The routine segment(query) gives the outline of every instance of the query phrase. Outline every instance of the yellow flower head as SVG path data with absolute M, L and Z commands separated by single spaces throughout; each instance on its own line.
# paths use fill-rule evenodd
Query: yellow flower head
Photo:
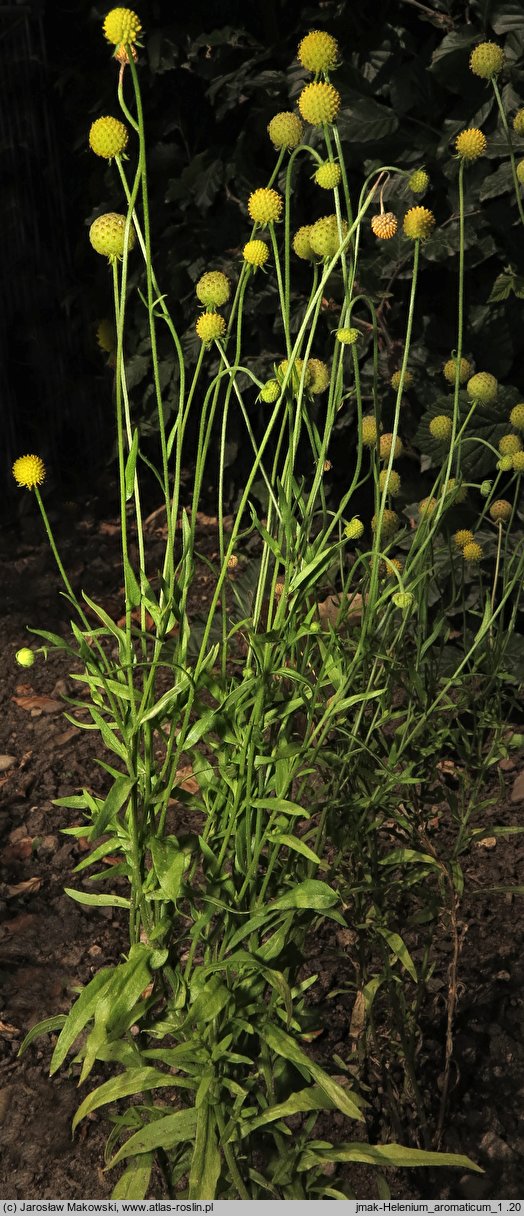
M 396 512 L 389 509 L 385 509 L 382 516 L 381 537 L 386 540 L 392 537 L 396 532 L 400 525 L 400 521 Z M 377 530 L 379 517 L 378 515 L 373 515 L 371 523 L 373 533 Z
M 309 385 L 309 389 L 312 394 L 317 395 L 321 394 L 329 387 L 330 379 L 330 374 L 329 369 L 325 362 L 315 358 L 310 358 L 307 364 L 307 368 L 311 378 Z
M 273 403 L 277 401 L 280 395 L 280 385 L 276 379 L 270 379 L 265 383 L 260 392 L 260 399 L 265 403 Z
M 315 172 L 314 179 L 317 185 L 324 189 L 330 190 L 335 188 L 339 185 L 341 178 L 341 170 L 339 164 L 328 160 L 319 166 Z
M 341 103 L 340 93 L 330 84 L 323 82 L 312 82 L 303 89 L 298 98 L 298 106 L 303 119 L 311 125 L 316 126 L 333 123 L 340 109 Z
M 429 429 L 433 438 L 440 442 L 446 442 L 451 436 L 453 428 L 452 418 L 447 415 L 437 415 L 429 422 Z
M 498 391 L 498 383 L 496 379 L 492 374 L 485 372 L 478 372 L 468 380 L 467 387 L 468 397 L 472 400 L 476 400 L 485 404 L 495 401 Z
M 346 539 L 351 540 L 357 540 L 361 538 L 364 532 L 364 525 L 358 517 L 354 517 L 345 525 L 344 532 Z
M 392 374 L 390 381 L 391 387 L 397 392 L 401 382 L 401 371 L 397 371 Z M 404 376 L 404 389 L 407 389 L 413 385 L 413 374 L 407 369 Z
M 491 518 L 494 522 L 507 522 L 511 518 L 512 512 L 512 506 L 510 502 L 502 499 L 503 500 L 496 500 L 491 504 L 489 511 Z
M 469 61 L 470 70 L 476 75 L 484 79 L 489 79 L 500 72 L 504 64 L 504 53 L 501 47 L 490 41 L 480 43 L 472 52 Z
M 255 267 L 263 267 L 269 258 L 269 250 L 264 241 L 255 239 L 246 243 L 243 249 L 243 258 L 249 264 Z
M 142 29 L 139 18 L 132 10 L 122 7 L 116 7 L 107 14 L 103 24 L 104 35 L 108 41 L 116 46 L 132 44 L 137 41 Z
M 469 529 L 459 529 L 454 534 L 453 539 L 458 548 L 462 549 L 467 544 L 473 542 L 474 538 L 473 532 Z
M 443 366 L 443 373 L 445 378 L 450 384 L 454 384 L 456 375 L 457 361 L 455 357 L 451 357 Z M 473 369 L 471 363 L 466 358 L 461 358 L 458 376 L 460 385 L 472 376 Z
M 442 488 L 441 496 L 446 497 L 453 495 L 455 504 L 463 503 L 466 499 L 468 494 L 467 487 L 463 485 L 455 478 L 449 478 L 445 491 Z
M 379 449 L 380 459 L 384 461 L 388 461 L 393 447 L 393 437 L 392 433 L 385 433 L 380 436 Z M 403 452 L 403 445 L 401 440 L 397 435 L 395 441 L 393 459 L 399 459 Z
M 315 257 L 315 252 L 312 248 L 310 240 L 311 226 L 307 225 L 298 229 L 293 238 L 293 247 L 294 251 L 298 257 L 304 260 L 313 260 Z
M 511 466 L 516 473 L 520 474 L 524 473 L 524 451 L 520 450 L 513 453 L 511 457 Z
M 395 215 L 391 212 L 386 212 L 373 216 L 371 223 L 371 227 L 374 234 L 378 239 L 387 240 L 393 237 L 397 231 L 398 223 Z
M 208 309 L 220 307 L 224 305 L 228 300 L 230 295 L 230 287 L 229 280 L 223 272 L 217 271 L 208 271 L 198 281 L 195 289 L 198 300 Z
M 27 647 L 23 647 L 16 652 L 15 657 L 17 663 L 24 668 L 29 668 L 33 666 L 35 662 L 35 654 L 33 650 Z
M 516 169 L 517 177 L 521 185 L 524 185 L 524 160 L 522 160 L 517 163 Z
M 480 544 L 474 541 L 470 541 L 463 546 L 462 552 L 465 561 L 475 564 L 481 560 L 483 556 L 483 550 Z
M 294 112 L 279 112 L 270 121 L 267 128 L 270 138 L 275 148 L 286 148 L 291 149 L 296 147 L 301 141 L 304 129 L 301 119 Z
M 524 107 L 518 110 L 513 119 L 513 127 L 517 135 L 521 136 L 524 135 Z
M 248 202 L 248 212 L 251 219 L 254 223 L 264 225 L 278 221 L 281 215 L 283 207 L 283 200 L 281 195 L 276 191 L 270 188 L 259 188 L 250 195 Z
M 436 223 L 434 215 L 429 209 L 422 207 L 414 207 L 409 209 L 404 218 L 403 224 L 404 234 L 409 238 L 415 240 L 419 239 L 424 240 L 429 237 Z
M 128 131 L 124 124 L 117 119 L 109 116 L 99 118 L 92 123 L 89 134 L 89 143 L 91 148 L 96 155 L 109 160 L 122 154 L 128 142 Z
M 89 238 L 93 248 L 100 254 L 108 257 L 111 262 L 122 258 L 124 251 L 124 241 L 126 222 L 126 216 L 116 213 L 105 213 L 94 220 L 89 229 Z M 135 231 L 131 225 L 129 232 L 128 250 L 132 250 L 135 244 Z
M 362 442 L 364 446 L 372 447 L 376 444 L 378 436 L 378 431 L 376 419 L 374 415 L 365 415 L 362 419 L 361 432 Z
M 334 69 L 339 61 L 339 48 L 336 39 L 324 31 L 313 30 L 302 39 L 299 46 L 297 56 L 302 66 L 312 73 L 328 72 Z
M 26 488 L 30 490 L 42 484 L 46 476 L 46 470 L 43 460 L 37 455 L 32 454 L 19 457 L 14 463 L 12 469 L 13 475 L 17 484 L 21 488 Z
M 522 443 L 519 435 L 507 434 L 502 436 L 498 443 L 499 450 L 502 456 L 513 455 L 522 450 Z
M 419 511 L 420 517 L 428 518 L 433 514 L 437 506 L 437 499 L 430 496 L 420 501 L 419 506 Z
M 379 488 L 381 492 L 386 489 L 388 494 L 392 497 L 396 496 L 400 493 L 401 487 L 401 479 L 398 473 L 393 469 L 389 470 L 383 469 L 379 476 Z
M 519 431 L 524 431 L 524 403 L 519 403 L 512 408 L 509 417 L 509 421 L 514 428 Z
M 360 338 L 360 331 L 354 327 L 344 327 L 336 330 L 336 337 L 339 342 L 344 345 L 352 345 Z
M 339 233 L 338 220 L 336 214 L 319 218 L 310 228 L 309 237 L 311 246 L 315 254 L 325 259 L 334 257 L 347 233 L 347 224 L 345 220 L 341 220 L 341 237 Z
M 196 323 L 196 333 L 203 343 L 207 344 L 223 336 L 226 330 L 226 323 L 224 318 L 217 312 L 204 312 L 198 319 Z
M 459 157 L 466 161 L 473 161 L 485 153 L 487 146 L 487 140 L 483 133 L 477 128 L 471 128 L 463 131 L 456 137 L 455 144 L 456 150 Z
M 416 194 L 423 194 L 429 185 L 429 176 L 424 169 L 419 169 L 412 172 L 408 180 L 408 186 L 411 191 Z

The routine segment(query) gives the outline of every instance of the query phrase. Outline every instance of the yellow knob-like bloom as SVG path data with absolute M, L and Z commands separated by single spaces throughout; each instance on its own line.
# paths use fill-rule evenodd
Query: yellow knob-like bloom
M 393 237 L 397 231 L 398 223 L 395 215 L 391 212 L 386 212 L 374 216 L 371 220 L 371 227 L 374 234 L 378 239 L 387 240 Z
M 360 331 L 354 327 L 349 327 L 347 328 L 341 328 L 336 331 L 336 337 L 339 342 L 344 345 L 352 345 L 360 338 Z
M 468 562 L 476 564 L 483 558 L 483 550 L 480 544 L 474 541 L 470 541 L 464 545 L 462 551 L 464 559 Z
M 513 127 L 517 135 L 521 136 L 524 135 L 524 107 L 518 110 L 513 119 Z
M 459 529 L 454 534 L 453 538 L 458 548 L 463 549 L 466 544 L 473 542 L 474 538 L 473 532 L 469 529 Z
M 428 518 L 433 514 L 438 504 L 436 498 L 429 496 L 420 501 L 419 506 L 419 513 L 421 517 Z
M 512 408 L 509 417 L 509 421 L 516 430 L 524 431 L 524 403 L 519 403 Z
M 391 387 L 397 392 L 401 382 L 401 371 L 397 371 L 392 374 L 390 381 Z M 413 383 L 413 374 L 407 369 L 404 376 L 404 389 L 411 387 Z
M 15 480 L 20 488 L 26 488 L 30 490 L 42 484 L 46 476 L 46 470 L 43 460 L 37 455 L 32 454 L 20 457 L 13 463 L 12 472 Z
M 243 258 L 249 264 L 255 267 L 262 267 L 267 261 L 269 257 L 269 250 L 264 241 L 255 239 L 246 243 L 243 249 Z
M 467 389 L 468 397 L 472 400 L 476 400 L 482 403 L 488 403 L 492 402 L 496 399 L 498 391 L 498 383 L 496 379 L 492 374 L 485 372 L 479 372 L 469 379 L 467 385 Z
M 448 441 L 452 433 L 453 427 L 452 419 L 446 415 L 439 415 L 431 419 L 428 427 L 433 438 L 441 442 Z
M 205 273 L 198 281 L 196 285 L 196 294 L 198 299 L 207 309 L 220 307 L 228 301 L 230 294 L 230 284 L 228 279 L 224 273 L 219 271 L 211 271 Z
M 471 128 L 463 131 L 456 137 L 455 144 L 456 150 L 459 157 L 466 161 L 473 161 L 485 153 L 487 146 L 487 140 L 483 133 L 477 128 Z
M 404 218 L 403 224 L 404 234 L 409 238 L 415 240 L 424 240 L 429 237 L 435 225 L 435 218 L 433 214 L 429 209 L 422 207 L 414 207 L 409 209 Z
M 332 161 L 327 161 L 318 167 L 314 175 L 314 179 L 317 185 L 324 189 L 330 190 L 335 188 L 339 185 L 341 178 L 341 170 L 339 164 Z
M 307 364 L 307 368 L 311 378 L 308 386 L 311 393 L 315 395 L 321 394 L 329 387 L 330 379 L 330 374 L 329 369 L 325 362 L 315 358 L 310 358 Z
M 454 497 L 454 502 L 458 504 L 464 502 L 466 499 L 468 494 L 467 487 L 463 485 L 455 478 L 449 478 L 446 488 L 441 490 L 441 496 L 446 497 L 453 495 Z
M 455 357 L 451 357 L 443 366 L 443 374 L 448 383 L 455 384 L 457 361 Z M 459 372 L 459 383 L 462 384 L 472 376 L 473 369 L 471 363 L 466 358 L 461 358 Z
M 298 106 L 303 119 L 310 124 L 314 126 L 333 123 L 340 109 L 341 103 L 341 97 L 338 91 L 330 84 L 323 82 L 312 82 L 303 89 L 298 98 Z
M 248 209 L 249 215 L 253 222 L 264 225 L 278 221 L 281 215 L 283 207 L 283 200 L 281 195 L 276 191 L 270 188 L 259 188 L 250 195 L 248 202 Z
M 314 253 L 323 258 L 328 259 L 333 258 L 341 246 L 341 238 L 339 234 L 338 220 L 336 215 L 322 217 L 311 226 L 309 234 L 310 243 Z M 347 221 L 341 220 L 341 227 L 342 240 L 347 235 Z
M 504 53 L 501 47 L 490 41 L 486 41 L 475 47 L 471 54 L 469 64 L 471 71 L 476 75 L 484 79 L 489 79 L 500 72 L 504 64 Z
M 339 48 L 336 39 L 324 31 L 313 30 L 302 39 L 298 48 L 297 57 L 304 68 L 312 73 L 327 72 L 334 69 L 339 61 Z
M 423 169 L 419 169 L 412 172 L 408 180 L 408 186 L 411 191 L 416 194 L 423 194 L 429 185 L 429 174 Z
M 33 666 L 35 662 L 35 654 L 33 650 L 27 647 L 23 647 L 16 652 L 15 657 L 17 663 L 24 668 L 29 668 Z
M 377 441 L 378 435 L 378 431 L 376 419 L 374 415 L 367 415 L 362 418 L 361 431 L 362 442 L 364 446 L 373 447 Z
M 131 44 L 135 42 L 143 29 L 136 13 L 125 7 L 116 7 L 107 14 L 103 24 L 104 35 L 108 41 L 116 46 L 123 44 Z
M 381 492 L 386 489 L 390 496 L 395 497 L 400 493 L 401 485 L 401 480 L 400 476 L 396 470 L 392 469 L 391 470 L 383 469 L 379 476 L 379 488 Z
M 226 330 L 226 324 L 225 320 L 219 313 L 213 312 L 204 312 L 198 319 L 196 323 L 196 333 L 203 343 L 207 344 L 223 336 Z
M 514 471 L 520 474 L 524 473 L 524 451 L 520 450 L 513 453 L 511 459 L 512 463 L 512 467 Z
M 312 260 L 315 256 L 315 252 L 312 248 L 310 239 L 311 229 L 311 224 L 298 229 L 293 238 L 293 247 L 294 251 L 298 257 L 304 260 Z
M 272 404 L 276 402 L 280 395 L 280 385 L 276 379 L 269 379 L 264 385 L 260 392 L 260 398 L 263 402 Z
M 126 216 L 115 213 L 107 213 L 94 220 L 89 229 L 89 238 L 93 248 L 100 254 L 107 257 L 111 261 L 122 258 L 124 250 L 124 241 L 126 221 Z M 135 244 L 135 231 L 131 225 L 129 232 L 128 250 L 132 250 Z
M 125 150 L 128 140 L 128 131 L 123 123 L 113 117 L 107 116 L 97 119 L 92 123 L 89 134 L 89 143 L 91 148 L 96 155 L 109 160 L 121 154 Z
M 400 526 L 400 521 L 396 512 L 389 509 L 385 509 L 382 516 L 381 535 L 382 539 L 388 539 L 394 535 Z M 377 529 L 379 516 L 374 514 L 372 518 L 371 526 L 374 533 Z
M 499 450 L 502 456 L 512 456 L 522 450 L 522 443 L 520 438 L 518 435 L 509 434 L 502 436 L 498 443 Z
M 521 185 L 524 185 L 524 160 L 522 160 L 517 163 L 516 169 L 517 177 Z
M 349 540 L 357 540 L 361 538 L 364 532 L 364 525 L 358 517 L 353 517 L 346 525 L 344 529 L 344 535 Z
M 506 500 L 495 500 L 490 506 L 489 511 L 491 518 L 494 522 L 507 522 L 511 518 L 512 512 L 512 506 L 510 502 Z
M 273 117 L 269 123 L 267 129 L 271 140 L 275 148 L 286 148 L 291 149 L 296 147 L 301 141 L 304 129 L 301 119 L 294 112 L 280 112 Z
M 392 433 L 385 433 L 381 435 L 379 445 L 379 454 L 381 460 L 388 461 L 393 447 L 393 437 Z M 398 460 L 401 456 L 403 451 L 403 445 L 401 440 L 397 435 L 395 441 L 393 458 Z

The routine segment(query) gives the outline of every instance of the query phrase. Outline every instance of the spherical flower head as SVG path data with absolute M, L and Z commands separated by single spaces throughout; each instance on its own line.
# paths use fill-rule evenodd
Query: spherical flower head
M 196 323 L 196 333 L 203 343 L 208 344 L 223 336 L 226 330 L 226 323 L 224 318 L 219 314 L 215 312 L 204 312 L 198 319 Z
M 379 449 L 380 460 L 388 461 L 393 447 L 393 433 L 385 433 L 380 436 Z M 393 454 L 393 459 L 399 459 L 403 452 L 403 445 L 400 438 L 396 435 L 395 440 Z
M 377 443 L 378 433 L 377 423 L 374 415 L 367 415 L 362 418 L 361 431 L 362 442 L 364 446 L 372 447 Z
M 15 461 L 12 467 L 12 472 L 16 482 L 20 488 L 26 488 L 30 490 L 42 484 L 46 476 L 46 470 L 43 460 L 37 455 L 32 454 L 20 457 Z
M 515 456 L 509 455 L 502 456 L 498 461 L 496 466 L 498 471 L 503 472 L 508 472 L 513 469 L 514 465 L 513 464 L 514 458 L 515 460 L 520 453 L 516 453 Z
M 290 380 L 288 380 L 288 388 L 290 384 L 294 391 L 298 391 L 299 389 L 303 374 L 304 387 L 309 389 L 312 379 L 312 374 L 309 367 L 309 361 L 304 371 L 304 359 L 297 358 L 293 362 Z M 290 362 L 286 359 L 280 362 L 277 368 L 277 375 L 282 383 L 288 372 Z
M 519 474 L 524 473 L 524 451 L 520 450 L 514 453 L 511 458 L 512 464 L 512 469 Z
M 272 404 L 278 400 L 280 393 L 280 385 L 276 379 L 269 379 L 264 385 L 260 392 L 260 399 L 265 403 Z
M 475 160 L 485 153 L 487 146 L 487 141 L 483 133 L 478 128 L 471 128 L 463 131 L 456 137 L 455 142 L 456 151 L 459 157 L 466 161 L 470 162 Z
M 35 662 L 35 655 L 33 650 L 27 647 L 23 647 L 17 651 L 15 657 L 16 661 L 21 667 L 28 668 L 32 667 Z
M 127 45 L 134 43 L 140 35 L 142 28 L 139 18 L 132 10 L 122 7 L 116 7 L 107 14 L 103 24 L 103 32 L 106 39 L 117 47 L 122 44 Z
M 490 496 L 492 488 L 492 482 L 486 479 L 481 482 L 479 489 L 479 492 L 482 497 L 487 498 Z
M 336 337 L 339 342 L 344 345 L 352 345 L 360 338 L 360 332 L 357 328 L 351 327 L 344 327 L 336 330 Z
M 524 107 L 518 110 L 513 119 L 513 128 L 516 134 L 520 136 L 524 136 Z
M 333 123 L 340 109 L 341 99 L 340 93 L 330 84 L 323 82 L 312 82 L 303 89 L 298 98 L 298 105 L 302 118 L 308 123 L 314 126 Z
M 516 172 L 518 180 L 521 185 L 524 185 L 524 159 L 518 162 L 516 168 Z
M 331 471 L 332 467 L 332 462 L 328 459 L 326 459 L 323 463 L 323 472 L 327 473 L 327 472 Z
M 364 525 L 358 517 L 353 517 L 346 525 L 344 529 L 344 534 L 347 540 L 359 540 L 364 533 Z
M 243 249 L 243 258 L 248 264 L 256 268 L 264 266 L 269 257 L 269 250 L 264 241 L 255 239 L 246 243 Z
M 309 390 L 313 395 L 319 395 L 326 391 L 329 386 L 330 380 L 330 374 L 329 369 L 325 362 L 315 358 L 310 358 L 307 365 L 307 369 L 310 375 Z
M 429 518 L 434 512 L 437 507 L 438 503 L 436 498 L 429 496 L 420 501 L 419 506 L 419 514 L 421 518 Z
M 394 391 L 398 391 L 401 381 L 401 371 L 396 371 L 391 375 L 390 384 Z M 404 383 L 403 385 L 404 389 L 410 388 L 413 384 L 413 374 L 407 369 L 404 376 Z
M 524 403 L 519 403 L 512 408 L 509 416 L 509 420 L 512 426 L 517 430 L 524 431 Z
M 459 504 L 464 502 L 467 497 L 467 488 L 454 478 L 450 478 L 447 483 L 447 488 L 442 490 L 442 497 L 447 497 L 453 495 L 455 503 Z
M 225 274 L 219 271 L 208 271 L 198 281 L 195 288 L 197 297 L 204 306 L 209 309 L 220 307 L 224 305 L 228 300 L 230 295 L 230 284 L 228 279 Z
M 398 591 L 392 594 L 392 600 L 396 607 L 404 611 L 409 611 L 414 603 L 414 595 L 410 592 L 402 591 Z
M 469 61 L 470 70 L 476 75 L 484 79 L 490 79 L 501 71 L 504 65 L 504 54 L 502 48 L 490 41 L 480 43 L 472 52 Z
M 480 544 L 474 541 L 470 541 L 464 545 L 462 551 L 465 562 L 466 561 L 473 564 L 480 562 L 483 556 L 483 550 Z
M 403 566 L 403 560 L 397 556 L 381 562 L 379 566 L 379 572 L 382 577 L 394 577 L 395 571 L 402 574 Z
M 118 46 L 114 53 L 114 59 L 120 64 L 124 66 L 129 65 L 129 58 L 126 47 L 124 44 Z M 134 45 L 130 46 L 132 60 L 135 64 L 138 60 L 138 54 Z
M 419 169 L 414 171 L 413 171 L 408 181 L 408 186 L 411 191 L 416 194 L 423 194 L 426 190 L 429 184 L 429 174 L 423 169 Z
M 108 319 L 102 319 L 98 324 L 96 332 L 96 338 L 99 348 L 108 354 L 113 354 L 116 349 L 117 341 L 117 337 L 114 323 Z
M 396 512 L 386 508 L 383 513 L 381 529 L 381 538 L 385 540 L 389 539 L 397 532 L 400 525 L 400 521 Z M 371 523 L 372 531 L 376 532 L 378 524 L 379 516 L 374 513 Z
M 340 249 L 341 241 L 339 234 L 337 215 L 323 216 L 311 226 L 309 237 L 311 246 L 315 254 L 324 259 L 332 259 Z M 347 222 L 342 219 L 341 224 L 342 241 L 347 233 Z
M 126 147 L 128 140 L 128 130 L 122 122 L 110 116 L 106 116 L 95 120 L 90 127 L 89 136 L 89 145 L 95 154 L 105 159 L 110 160 L 122 154 Z
M 519 435 L 507 434 L 502 436 L 498 443 L 499 450 L 502 456 L 508 455 L 512 456 L 516 453 L 522 450 L 522 443 Z
M 443 365 L 443 374 L 448 383 L 453 384 L 455 383 L 457 364 L 457 359 L 452 357 Z M 471 363 L 466 359 L 461 356 L 458 377 L 461 385 L 472 376 L 473 369 Z
M 339 61 L 339 48 L 336 39 L 325 31 L 313 30 L 302 39 L 299 45 L 297 56 L 302 66 L 307 70 L 316 74 L 322 72 L 326 73 L 334 69 Z
M 414 207 L 409 209 L 404 217 L 403 226 L 404 233 L 409 239 L 418 240 L 426 240 L 430 235 L 436 223 L 434 215 L 429 209 L 422 207 Z
M 321 188 L 329 190 L 336 188 L 339 184 L 341 180 L 341 170 L 339 164 L 328 160 L 318 167 L 314 175 L 314 180 Z
M 280 219 L 283 207 L 283 200 L 281 195 L 276 191 L 270 188 L 259 188 L 250 195 L 248 202 L 248 210 L 251 220 L 255 223 L 263 225 L 276 222 Z
M 294 112 L 280 112 L 271 119 L 267 127 L 268 133 L 273 144 L 277 149 L 284 148 L 290 149 L 294 148 L 300 144 L 304 130 L 302 121 Z
M 396 497 L 400 493 L 401 487 L 401 479 L 398 473 L 393 469 L 389 470 L 385 469 L 380 472 L 379 479 L 379 488 L 381 492 L 386 489 L 388 494 L 392 497 Z
M 111 261 L 122 258 L 124 251 L 124 241 L 126 222 L 126 216 L 116 213 L 105 213 L 94 220 L 89 229 L 89 238 L 92 246 L 97 253 L 107 257 Z M 135 244 L 135 231 L 131 225 L 129 232 L 128 250 L 132 250 Z
M 433 438 L 440 442 L 447 442 L 451 436 L 453 428 L 452 419 L 446 415 L 439 415 L 431 419 L 428 427 Z
M 227 560 L 227 567 L 229 570 L 233 570 L 237 568 L 239 560 L 235 554 L 231 554 Z
M 491 519 L 495 522 L 507 522 L 510 520 L 512 513 L 512 506 L 510 502 L 506 500 L 500 499 L 493 502 L 489 509 Z
M 298 229 L 293 238 L 293 249 L 297 256 L 303 260 L 313 260 L 315 257 L 315 252 L 312 248 L 310 240 L 311 226 L 307 225 Z
M 390 239 L 396 234 L 398 226 L 398 222 L 395 216 L 392 212 L 384 212 L 384 213 L 373 216 L 371 220 L 371 227 L 374 234 L 379 240 L 386 240 Z
M 467 385 L 467 392 L 470 399 L 486 404 L 495 401 L 498 391 L 498 383 L 496 379 L 492 374 L 485 372 L 479 372 L 469 379 Z
M 276 582 L 274 592 L 276 599 L 280 599 L 284 592 L 285 586 L 283 582 Z
M 453 538 L 457 547 L 462 550 L 465 545 L 474 541 L 474 533 L 469 529 L 459 529 L 454 533 Z

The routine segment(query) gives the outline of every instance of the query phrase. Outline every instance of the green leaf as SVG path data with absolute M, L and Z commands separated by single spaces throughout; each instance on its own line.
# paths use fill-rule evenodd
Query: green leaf
M 308 1073 L 332 1103 L 334 1108 L 339 1110 L 351 1118 L 362 1121 L 363 1117 L 358 1105 L 362 1100 L 332 1079 L 322 1068 L 309 1058 L 290 1035 L 276 1025 L 267 1024 L 258 1031 L 263 1039 L 274 1052 Z
M 498 198 L 503 194 L 513 190 L 513 180 L 510 162 L 508 161 L 501 165 L 492 173 L 485 177 L 480 187 L 479 195 L 481 202 L 491 198 Z
M 67 1017 L 53 1053 L 50 1064 L 50 1075 L 57 1071 L 63 1062 L 69 1050 L 89 1020 L 93 1017 L 96 1006 L 109 984 L 114 969 L 110 967 L 101 970 L 81 992 Z
M 309 860 L 317 864 L 321 865 L 321 860 L 315 852 L 300 839 L 283 833 L 271 837 L 272 841 L 285 846 Z
M 266 1109 L 263 1114 L 241 1125 L 239 1131 L 240 1139 L 258 1128 L 276 1120 L 283 1119 L 301 1112 L 320 1110 L 331 1110 L 336 1109 L 336 1105 L 327 1095 L 319 1085 L 313 1085 L 295 1092 L 284 1101 Z
M 347 1162 L 357 1162 L 385 1167 L 406 1168 L 428 1166 L 447 1166 L 471 1170 L 483 1174 L 483 1169 L 462 1154 L 442 1153 L 408 1148 L 395 1143 L 384 1145 L 368 1145 L 356 1142 L 327 1148 L 308 1148 L 298 1162 L 298 1169 L 307 1169 L 320 1162 L 325 1161 L 342 1163 Z
M 58 1014 L 43 1020 L 31 1028 L 24 1038 L 20 1046 L 17 1055 L 21 1056 L 34 1040 L 42 1035 L 52 1032 L 63 1027 L 66 1021 L 66 1015 Z
M 138 1161 L 131 1164 L 124 1172 L 114 1187 L 111 1197 L 114 1200 L 145 1200 L 149 1186 L 154 1157 L 152 1153 L 145 1155 Z
M 126 502 L 133 496 L 135 474 L 139 440 L 139 431 L 135 427 L 133 438 L 132 445 L 127 457 L 124 474 L 125 494 Z
M 89 839 L 96 839 L 104 833 L 108 825 L 115 823 L 117 815 L 129 796 L 135 784 L 135 780 L 123 774 L 115 780 L 104 801 L 97 817 L 86 834 Z
M 84 1100 L 77 1110 L 72 1123 L 73 1132 L 80 1122 L 89 1114 L 102 1106 L 125 1097 L 160 1088 L 178 1086 L 178 1078 L 170 1074 L 160 1072 L 156 1069 L 148 1067 L 127 1070 L 124 1074 L 112 1078 L 91 1092 Z
M 124 568 L 126 597 L 128 602 L 132 608 L 138 607 L 141 602 L 141 591 L 134 572 L 128 559 L 127 555 L 124 555 Z
M 390 931 L 383 927 L 377 926 L 376 931 L 383 937 L 393 954 L 397 958 L 412 977 L 415 982 L 419 982 L 415 966 L 407 948 L 401 937 L 396 933 Z
M 169 901 L 176 902 L 179 894 L 186 863 L 185 855 L 181 851 L 177 841 L 173 842 L 168 839 L 161 840 L 156 838 L 151 841 L 151 852 L 156 876 L 162 892 Z
M 194 1024 L 198 1025 L 207 1023 L 215 1018 L 230 1000 L 231 993 L 222 982 L 219 976 L 213 976 L 199 991 L 190 1007 L 183 1026 Z
M 190 1170 L 188 1198 L 210 1200 L 214 1199 L 221 1166 L 221 1155 L 218 1147 L 214 1115 L 213 1110 L 206 1101 L 198 1108 L 195 1144 Z
M 182 1141 L 194 1139 L 197 1119 L 197 1111 L 192 1109 L 182 1110 L 153 1121 L 130 1137 L 120 1148 L 108 1164 L 109 1169 L 127 1157 L 152 1152 L 159 1148 L 169 1150 Z
M 88 906 L 111 907 L 117 907 L 129 909 L 131 905 L 130 900 L 126 898 L 114 895 L 92 894 L 68 888 L 64 888 L 65 894 L 80 904 Z
M 289 890 L 275 900 L 269 905 L 270 909 L 277 909 L 300 908 L 319 911 L 332 907 L 340 901 L 339 895 L 327 883 L 314 879 L 306 879 Z
M 255 808 L 273 811 L 278 811 L 291 816 L 299 816 L 300 818 L 309 819 L 310 815 L 305 808 L 294 802 L 287 799 L 274 797 L 276 798 L 257 798 L 253 799 L 252 804 Z
M 425 866 L 429 865 L 439 870 L 437 862 L 431 855 L 419 852 L 416 850 L 404 848 L 400 848 L 394 850 L 385 857 L 380 860 L 379 864 L 384 866 L 415 862 Z

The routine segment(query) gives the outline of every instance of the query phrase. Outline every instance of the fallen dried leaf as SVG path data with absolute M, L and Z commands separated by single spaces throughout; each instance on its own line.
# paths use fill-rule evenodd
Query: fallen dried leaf
M 198 783 L 193 775 L 193 769 L 189 766 L 185 766 L 178 770 L 176 774 L 178 787 L 190 793 L 196 793 L 199 789 Z
M 492 836 L 493 837 L 485 837 L 476 842 L 477 847 L 486 849 L 487 850 L 491 850 L 495 848 L 497 844 L 497 838 Z
M 73 738 L 78 736 L 79 732 L 78 728 L 72 727 L 56 735 L 53 742 L 56 747 L 62 746 L 69 742 Z
M 47 696 L 34 694 L 32 695 L 15 696 L 11 698 L 13 702 L 26 711 L 31 713 L 35 716 L 41 713 L 52 714 L 63 710 L 64 707 L 62 702 Z
M 524 800 L 524 769 L 515 779 L 511 791 L 510 798 L 512 802 L 516 802 Z
M 5 1037 L 9 1037 L 14 1035 L 18 1035 L 21 1033 L 19 1028 L 10 1024 L 6 1022 L 0 1021 L 0 1035 Z
M 36 893 L 40 888 L 42 884 L 42 879 L 38 877 L 34 876 L 33 877 L 20 883 L 5 887 L 8 897 L 13 897 L 21 895 Z
M 7 771 L 10 768 L 16 763 L 16 757 L 8 754 L 0 754 L 0 773 Z

